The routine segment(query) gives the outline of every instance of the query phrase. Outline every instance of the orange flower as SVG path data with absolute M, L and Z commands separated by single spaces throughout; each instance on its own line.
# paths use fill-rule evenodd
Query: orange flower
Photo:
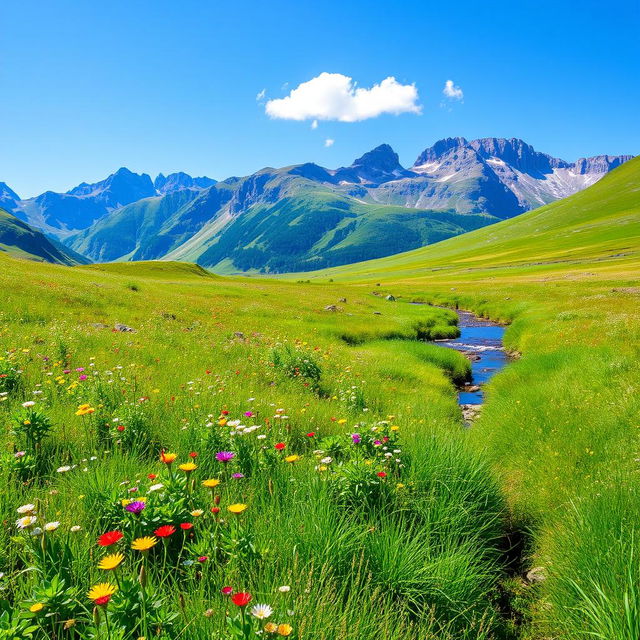
M 178 454 L 166 452 L 163 449 L 160 454 L 160 461 L 168 465 L 172 464 L 176 459 Z

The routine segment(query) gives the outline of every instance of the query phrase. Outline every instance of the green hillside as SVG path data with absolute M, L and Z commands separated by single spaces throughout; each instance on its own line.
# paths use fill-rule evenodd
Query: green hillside
M 32 260 L 49 262 L 57 264 L 72 265 L 87 262 L 82 257 L 57 242 L 49 240 L 44 234 L 32 228 L 26 223 L 0 208 L 0 251 L 16 257 Z
M 195 262 L 220 273 L 256 272 L 275 273 L 315 269 L 383 256 L 433 243 L 497 221 L 490 215 L 419 209 L 373 203 L 338 192 L 336 188 L 313 179 L 317 172 L 327 172 L 314 165 L 278 169 L 265 169 L 247 178 L 234 178 L 216 184 L 205 191 L 183 190 L 133 203 L 106 215 L 87 229 L 70 239 L 70 246 L 96 261 L 111 261 L 167 259 Z
M 598 260 L 614 260 L 637 256 L 640 242 L 640 158 L 635 158 L 609 173 L 593 186 L 572 196 L 464 236 L 448 240 L 433 247 L 427 247 L 387 258 L 324 272 L 322 276 L 357 278 L 366 278 L 381 274 L 387 278 L 414 277 L 427 274 L 433 270 L 443 268 L 472 273 L 479 269 L 499 269 L 503 267 L 523 269 L 542 265 L 567 264 Z

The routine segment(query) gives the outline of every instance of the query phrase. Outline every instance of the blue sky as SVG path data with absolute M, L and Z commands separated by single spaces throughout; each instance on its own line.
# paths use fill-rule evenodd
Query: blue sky
M 616 3 L 557 1 L 378 2 L 374 0 L 313 3 L 279 0 L 248 2 L 112 0 L 105 2 L 4 0 L 0 13 L 3 34 L 0 40 L 1 132 L 0 178 L 25 198 L 49 189 L 62 192 L 82 181 L 98 181 L 121 166 L 153 175 L 180 170 L 216 178 L 247 174 L 261 168 L 311 161 L 330 167 L 342 166 L 383 141 L 393 145 L 405 167 L 412 165 L 419 152 L 441 137 L 521 137 L 538 149 L 569 160 L 586 155 L 640 153 L 640 2 L 623 0 Z M 268 116 L 265 105 L 324 73 L 343 74 L 365 90 L 392 76 L 403 95 L 399 114 L 353 113 L 348 103 L 335 96 L 321 116 L 300 121 Z M 309 114 L 309 104 L 292 104 L 293 109 L 271 109 L 276 113 Z M 463 97 L 442 95 L 447 79 L 463 92 Z M 378 104 L 376 96 L 364 94 L 369 108 Z M 412 84 L 418 97 L 406 94 Z M 264 89 L 264 100 L 255 98 Z

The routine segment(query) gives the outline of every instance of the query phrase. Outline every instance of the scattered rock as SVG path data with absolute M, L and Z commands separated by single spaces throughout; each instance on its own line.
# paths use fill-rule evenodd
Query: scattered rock
M 347 303 L 347 298 L 345 297 L 341 298 L 339 300 L 340 303 Z
M 388 301 L 396 301 L 396 298 L 391 294 L 389 294 L 384 298 Z
M 89 325 L 97 329 L 106 329 L 110 327 L 106 324 L 102 323 L 92 323 Z
M 546 573 L 544 567 L 534 567 L 526 573 L 526 580 L 531 584 L 540 583 L 546 581 Z
M 382 313 L 378 311 L 374 311 L 373 314 L 376 315 L 382 315 Z
M 240 331 L 236 331 L 235 333 L 234 331 L 234 338 L 241 340 L 244 340 L 245 338 L 245 337 L 244 333 Z
M 378 287 L 381 286 L 380 283 L 376 283 L 377 288 Z
M 166 312 L 163 312 L 162 315 L 163 318 L 167 320 L 176 320 L 177 318 L 175 314 Z
M 114 326 L 114 330 L 118 332 L 135 332 L 135 329 L 132 328 L 126 325 L 120 323 L 116 323 Z
M 335 305 L 327 305 L 324 309 L 325 311 L 336 312 L 340 309 Z
M 482 405 L 476 404 L 462 404 L 461 407 L 463 419 L 465 422 L 470 423 L 474 421 L 479 415 L 482 409 Z
M 466 384 L 465 382 L 465 391 L 470 392 L 476 392 L 480 391 L 480 386 L 467 382 Z
M 377 296 L 381 296 L 381 294 L 380 293 L 376 291 L 372 291 L 372 295 Z

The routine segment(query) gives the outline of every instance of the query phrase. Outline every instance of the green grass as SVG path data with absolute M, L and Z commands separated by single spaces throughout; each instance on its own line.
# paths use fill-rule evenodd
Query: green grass
M 14 624 L 35 623 L 34 638 L 62 637 L 64 621 L 74 617 L 76 638 L 93 638 L 92 606 L 86 594 L 92 584 L 116 578 L 95 565 L 106 552 L 94 543 L 105 530 L 123 530 L 127 542 L 164 524 L 194 523 L 193 534 L 181 551 L 181 529 L 170 539 L 165 560 L 162 542 L 148 555 L 146 603 L 157 602 L 156 614 L 142 616 L 138 582 L 142 555 L 119 542 L 126 559 L 118 575 L 121 587 L 107 607 L 112 637 L 157 637 L 178 639 L 185 627 L 192 638 L 235 637 L 225 621 L 241 611 L 219 592 L 226 584 L 274 607 L 273 621 L 292 625 L 294 638 L 409 639 L 507 638 L 510 624 L 498 607 L 498 585 L 504 571 L 504 502 L 487 464 L 455 435 L 463 431 L 452 380 L 466 376 L 468 365 L 462 355 L 416 341 L 418 327 L 454 327 L 452 311 L 389 301 L 351 288 L 211 277 L 199 267 L 171 262 L 103 265 L 70 269 L 1 258 L 0 283 L 5 296 L 0 314 L 0 364 L 2 444 L 0 479 L 10 489 L 1 493 L 0 585 Z M 40 522 L 61 521 L 60 528 L 40 541 L 14 529 L 18 505 L 34 503 Z M 172 479 L 157 458 L 161 449 L 177 452 L 181 464 L 197 451 L 193 487 Z M 33 399 L 52 427 L 37 447 L 28 444 L 25 434 L 39 422 L 20 405 Z M 252 434 L 229 436 L 230 427 L 217 425 L 222 414 L 261 428 Z M 149 499 L 141 517 L 126 513 L 119 500 L 143 496 Z M 200 482 L 208 477 L 220 477 L 218 519 L 209 509 L 217 503 Z M 238 454 L 227 468 L 214 458 L 219 449 Z M 227 506 L 241 502 L 249 506 L 240 517 L 227 513 Z M 364 338 L 351 346 L 340 335 L 347 330 Z M 135 329 L 135 334 L 110 331 L 117 321 Z M 100 637 L 107 637 L 105 612 L 100 613 Z M 84 416 L 76 413 L 85 402 L 96 410 Z M 351 433 L 361 433 L 362 444 L 353 444 Z M 285 454 L 274 449 L 277 442 L 286 442 Z M 385 436 L 391 440 L 378 446 L 372 440 Z M 337 304 L 342 311 L 324 311 L 328 304 Z M 286 455 L 301 456 L 293 462 L 283 461 Z M 378 332 L 364 331 L 379 321 Z M 27 610 L 40 602 L 41 613 Z

